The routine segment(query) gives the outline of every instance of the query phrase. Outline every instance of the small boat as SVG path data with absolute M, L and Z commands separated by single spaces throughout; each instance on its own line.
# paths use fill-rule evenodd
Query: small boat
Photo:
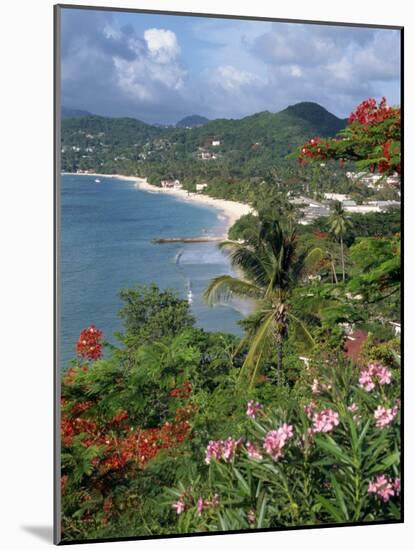
M 188 285 L 187 298 L 188 303 L 191 304 L 193 300 L 193 295 L 191 281 L 188 281 Z
M 101 180 L 97 178 L 95 179 L 95 183 L 101 183 Z

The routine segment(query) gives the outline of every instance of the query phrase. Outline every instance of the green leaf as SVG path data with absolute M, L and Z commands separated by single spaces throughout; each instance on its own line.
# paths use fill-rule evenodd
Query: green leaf
M 267 501 L 267 497 L 263 494 L 257 515 L 257 528 L 261 528 L 263 525 L 263 523 L 265 516 Z
M 235 474 L 244 493 L 245 494 L 250 497 L 251 496 L 251 492 L 250 488 L 248 484 L 245 480 L 242 475 L 237 468 L 233 466 L 233 470 Z
M 344 495 L 340 486 L 337 480 L 334 475 L 331 475 L 330 479 L 336 495 L 339 504 L 344 516 L 346 520 L 349 520 L 349 516 L 347 508 L 345 502 Z
M 317 495 L 316 499 L 326 511 L 330 514 L 333 519 L 339 522 L 343 522 L 343 518 L 340 512 L 332 503 L 322 496 L 321 495 Z
M 345 463 L 353 466 L 353 460 L 347 456 L 344 452 L 330 436 L 325 436 L 325 438 L 319 437 L 315 438 L 316 444 L 321 448 L 327 451 L 335 456 Z

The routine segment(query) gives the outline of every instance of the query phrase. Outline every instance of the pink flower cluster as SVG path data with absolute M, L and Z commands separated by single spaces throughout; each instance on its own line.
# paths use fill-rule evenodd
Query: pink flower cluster
M 368 487 L 368 493 L 375 494 L 384 502 L 386 502 L 393 496 L 399 495 L 401 483 L 399 477 L 394 480 L 383 474 L 377 476 L 374 480 L 370 481 Z
M 312 430 L 313 433 L 326 433 L 332 431 L 334 427 L 339 424 L 339 414 L 331 409 L 325 409 L 320 412 L 313 413 L 312 420 L 313 423 Z
M 251 417 L 251 418 L 255 419 L 257 414 L 260 413 L 264 406 L 257 402 L 250 400 L 247 404 L 247 410 L 246 412 L 247 416 Z
M 197 504 L 196 506 L 198 515 L 201 516 L 204 509 L 210 508 L 218 506 L 219 502 L 219 495 L 215 494 L 211 500 L 201 498 L 201 497 L 197 500 Z
M 330 390 L 332 387 L 331 385 L 327 385 L 321 382 L 320 381 L 319 379 L 315 378 L 313 379 L 312 388 L 312 392 L 314 395 L 318 395 L 324 391 Z
M 392 375 L 391 371 L 385 367 L 375 364 L 370 364 L 367 368 L 361 371 L 359 380 L 359 384 L 365 391 L 370 392 L 375 388 L 376 384 L 383 385 L 390 384 Z
M 210 440 L 207 446 L 205 453 L 205 463 L 210 464 L 212 458 L 219 460 L 223 460 L 226 462 L 230 462 L 233 458 L 238 447 L 240 443 L 240 440 L 236 440 L 230 437 L 225 440 Z
M 317 407 L 317 404 L 313 399 L 309 404 L 304 406 L 304 411 L 307 417 L 311 419 Z
M 186 510 L 190 508 L 195 505 L 195 500 L 192 494 L 192 489 L 190 486 L 187 490 L 182 493 L 177 501 L 172 504 L 172 507 L 176 512 L 178 516 Z M 219 502 L 219 495 L 215 494 L 211 500 L 207 499 L 199 498 L 196 503 L 196 507 L 198 515 L 201 516 L 203 509 L 210 508 L 218 506 Z
M 319 412 L 316 411 L 317 404 L 313 400 L 309 404 L 304 406 L 304 412 L 311 421 L 312 419 L 313 427 L 308 429 L 308 436 L 312 436 L 314 433 L 318 433 L 322 432 L 324 433 L 332 431 L 334 427 L 339 424 L 339 414 L 331 409 L 325 409 Z M 354 410 L 354 407 L 351 408 Z
M 378 406 L 374 413 L 374 415 L 376 422 L 376 427 L 383 429 L 391 424 L 394 420 L 398 412 L 398 407 L 396 406 L 387 409 L 382 406 Z
M 285 423 L 276 430 L 269 431 L 265 438 L 263 446 L 265 450 L 275 461 L 284 456 L 282 450 L 288 440 L 293 437 L 293 427 Z
M 264 457 L 262 455 L 255 444 L 250 442 L 246 442 L 246 448 L 248 455 L 250 459 L 260 460 Z
M 181 497 L 180 499 L 172 504 L 172 508 L 176 510 L 177 515 L 178 515 L 185 511 L 185 503 L 183 499 Z

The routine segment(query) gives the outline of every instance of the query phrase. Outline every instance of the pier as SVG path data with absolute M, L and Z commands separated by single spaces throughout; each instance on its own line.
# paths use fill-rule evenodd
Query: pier
M 207 242 L 205 243 L 214 242 L 219 242 L 224 241 L 227 237 L 219 236 L 208 236 L 204 237 L 180 237 L 160 238 L 150 241 L 155 244 L 176 243 L 200 243 Z

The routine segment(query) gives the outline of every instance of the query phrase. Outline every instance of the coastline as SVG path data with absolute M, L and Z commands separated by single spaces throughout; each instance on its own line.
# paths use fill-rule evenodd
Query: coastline
M 212 207 L 216 209 L 220 212 L 218 219 L 222 222 L 224 233 L 215 235 L 224 239 L 228 238 L 228 232 L 231 226 L 242 216 L 254 211 L 252 207 L 246 204 L 228 200 L 215 198 L 205 195 L 197 193 L 189 193 L 183 189 L 174 189 L 157 187 L 149 183 L 146 178 L 142 178 L 135 176 L 129 176 L 110 174 L 88 173 L 90 174 L 62 173 L 62 175 L 85 175 L 95 177 L 101 177 L 125 180 L 134 182 L 137 189 L 152 193 L 161 193 L 171 195 L 182 201 Z

